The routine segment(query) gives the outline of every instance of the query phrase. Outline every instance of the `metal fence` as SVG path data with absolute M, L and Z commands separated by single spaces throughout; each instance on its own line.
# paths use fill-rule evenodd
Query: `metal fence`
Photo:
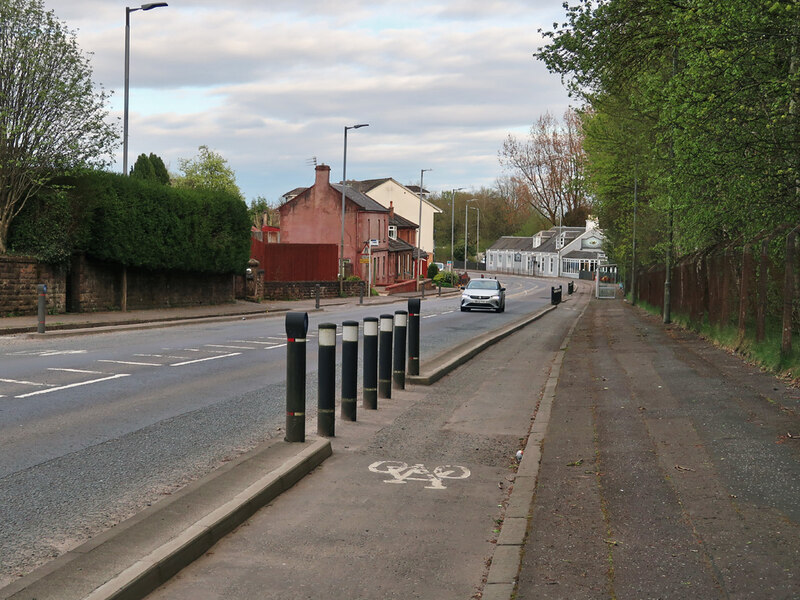
M 715 246 L 682 258 L 671 269 L 670 296 L 672 314 L 681 316 L 697 329 L 705 323 L 722 328 L 737 327 L 739 343 L 750 337 L 759 344 L 767 338 L 780 338 L 782 356 L 787 356 L 792 351 L 792 339 L 800 330 L 800 306 L 797 295 L 798 269 L 798 227 L 792 228 L 786 227 L 762 233 L 749 241 L 741 239 L 726 245 Z M 636 297 L 654 306 L 664 307 L 666 269 L 663 264 L 636 272 Z

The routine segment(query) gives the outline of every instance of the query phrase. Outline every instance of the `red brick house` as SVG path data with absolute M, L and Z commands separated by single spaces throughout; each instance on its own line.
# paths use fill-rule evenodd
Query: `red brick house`
M 407 241 L 409 236 L 413 237 L 416 225 L 396 215 L 391 207 L 387 209 L 364 194 L 348 186 L 345 190 L 344 251 L 345 275 L 356 274 L 366 281 L 369 271 L 368 251 L 370 240 L 377 240 L 377 245 L 371 247 L 373 285 L 388 285 L 405 279 L 412 261 L 413 243 Z M 315 168 L 315 182 L 310 188 L 301 188 L 279 207 L 281 230 L 281 241 L 288 244 L 303 243 L 334 243 L 339 247 L 341 243 L 342 204 L 342 185 L 330 183 L 330 166 L 320 165 Z

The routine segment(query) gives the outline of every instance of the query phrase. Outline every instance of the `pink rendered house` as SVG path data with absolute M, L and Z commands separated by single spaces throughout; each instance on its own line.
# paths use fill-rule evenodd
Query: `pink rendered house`
M 371 247 L 373 285 L 388 285 L 404 279 L 411 261 L 413 245 L 404 240 L 390 237 L 390 224 L 393 235 L 399 228 L 395 226 L 396 218 L 392 209 L 385 208 L 364 194 L 348 186 L 345 192 L 344 247 L 345 275 L 356 274 L 366 281 L 369 272 L 368 255 L 369 240 L 377 240 L 377 244 Z M 341 243 L 342 203 L 342 185 L 330 183 L 330 166 L 318 165 L 315 170 L 315 181 L 313 186 L 301 190 L 279 207 L 282 243 L 332 243 L 339 247 Z

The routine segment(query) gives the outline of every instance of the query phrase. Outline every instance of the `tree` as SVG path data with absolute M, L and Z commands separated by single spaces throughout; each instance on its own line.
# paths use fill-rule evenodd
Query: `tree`
M 279 220 L 279 214 L 276 208 L 272 207 L 264 197 L 259 196 L 250 202 L 248 211 L 252 221 L 253 226 L 260 228 L 263 226 L 274 226 L 278 224 Z
M 150 153 L 149 160 L 153 167 L 156 180 L 165 185 L 170 185 L 170 175 L 162 159 L 157 155 Z
M 150 155 L 140 154 L 130 172 L 130 176 L 136 178 L 149 181 L 156 181 L 164 185 L 169 185 L 170 181 L 170 177 L 162 159 L 151 152 Z
M 106 122 L 108 93 L 94 88 L 88 58 L 78 49 L 75 34 L 50 11 L 45 11 L 42 0 L 0 0 L 0 253 L 6 253 L 9 226 L 28 201 L 56 175 L 92 166 L 107 166 L 118 136 L 115 126 Z
M 154 166 L 146 154 L 140 154 L 134 164 L 130 173 L 130 177 L 147 181 L 155 181 L 156 177 Z
M 506 140 L 500 153 L 500 162 L 512 172 L 512 176 L 517 184 L 523 184 L 532 207 L 550 220 L 553 224 L 582 225 L 582 222 L 568 222 L 567 217 L 572 214 L 575 219 L 588 212 L 590 201 L 585 189 L 583 178 L 583 170 L 585 159 L 579 114 L 570 108 L 565 112 L 563 124 L 549 113 L 543 114 L 531 128 L 528 138 L 523 141 L 510 134 Z
M 190 159 L 179 158 L 179 168 L 182 174 L 175 179 L 174 186 L 179 187 L 198 189 L 202 188 L 225 191 L 235 195 L 244 201 L 244 198 L 236 182 L 234 171 L 230 168 L 226 160 L 218 153 L 210 149 L 205 145 L 198 147 L 199 153 L 197 157 Z

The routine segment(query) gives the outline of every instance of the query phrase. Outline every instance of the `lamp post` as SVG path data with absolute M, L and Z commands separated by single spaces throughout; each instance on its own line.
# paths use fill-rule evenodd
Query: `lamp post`
M 418 223 L 417 246 L 417 260 L 415 264 L 416 278 L 416 290 L 419 291 L 419 287 L 421 254 L 422 212 L 422 202 L 423 200 L 422 196 L 424 172 L 433 170 L 431 169 L 421 169 L 419 193 L 419 216 Z
M 123 174 L 128 176 L 128 125 L 129 103 L 129 73 L 130 51 L 130 13 L 140 10 L 147 11 L 155 8 L 168 6 L 167 2 L 155 2 L 153 3 L 147 3 L 135 8 L 126 7 L 125 30 L 125 54 L 124 77 L 124 106 L 123 129 Z
M 468 249 L 468 216 L 469 202 L 477 201 L 474 197 L 466 201 L 465 206 L 465 231 L 464 254 L 464 268 L 466 273 L 468 270 L 468 261 L 467 257 Z
M 343 292 L 344 266 L 344 243 L 346 188 L 346 168 L 347 146 L 347 131 L 350 129 L 356 129 L 368 126 L 370 124 L 363 123 L 352 126 L 344 126 L 344 141 L 343 164 L 342 198 L 341 207 L 341 238 L 340 245 L 339 268 L 340 296 Z
M 454 269 L 454 220 L 455 202 L 456 192 L 466 188 L 457 188 L 452 191 L 451 204 L 451 269 Z
M 473 206 L 472 209 L 476 210 L 478 214 L 477 217 L 477 225 L 476 248 L 476 262 L 479 263 L 479 258 L 478 256 L 479 252 L 480 230 L 480 210 L 478 206 Z

